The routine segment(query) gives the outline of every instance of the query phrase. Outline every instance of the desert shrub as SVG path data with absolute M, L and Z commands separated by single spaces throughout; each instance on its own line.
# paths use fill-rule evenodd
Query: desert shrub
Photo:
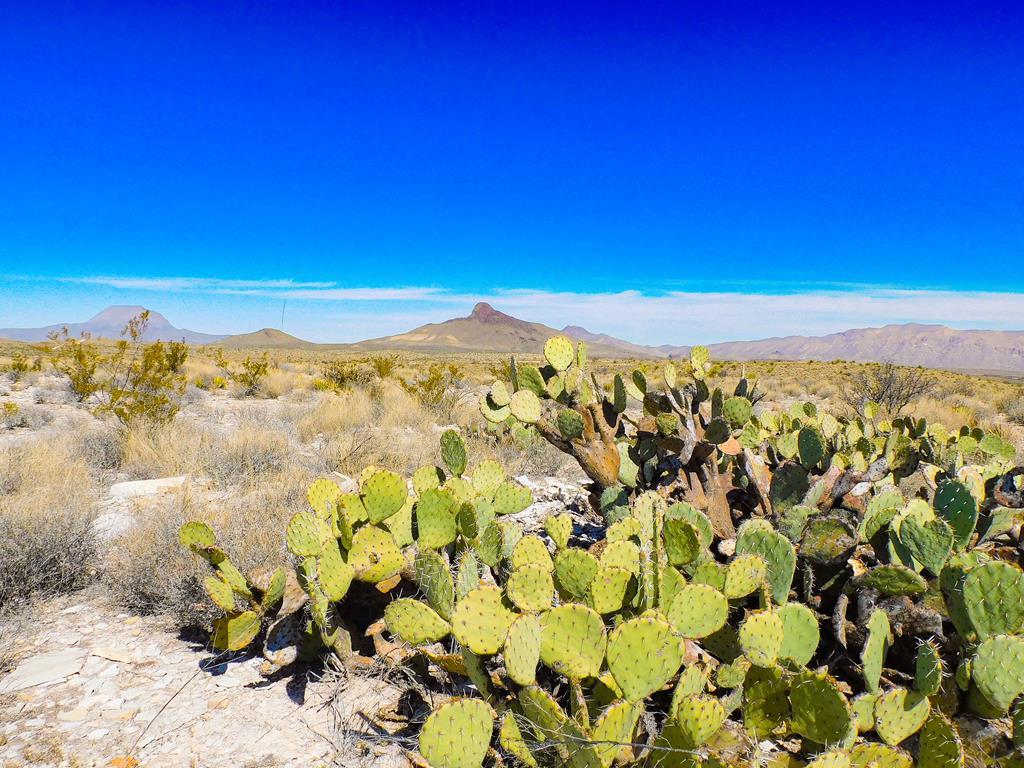
M 96 562 L 96 541 L 92 526 L 95 491 L 88 467 L 69 441 L 38 440 L 0 451 L 0 610 L 33 597 L 62 593 L 84 585 L 91 578 Z
M 170 372 L 174 374 L 178 374 L 182 372 L 187 361 L 188 357 L 188 347 L 186 343 L 182 341 L 178 342 L 172 341 L 166 344 L 165 354 L 167 367 Z
M 254 421 L 243 424 L 226 436 L 213 439 L 208 434 L 203 441 L 202 462 L 205 472 L 220 485 L 227 486 L 240 483 L 255 483 L 284 469 L 290 463 L 290 447 L 287 437 L 279 431 Z
M 380 379 L 385 379 L 389 378 L 395 374 L 400 364 L 401 359 L 398 355 L 392 354 L 381 354 L 369 357 L 368 362 L 375 375 Z
M 367 370 L 354 362 L 337 360 L 323 363 L 320 368 L 321 379 L 329 384 L 329 386 L 339 390 L 346 390 L 367 385 L 371 379 Z
M 855 372 L 850 378 L 847 388 L 843 390 L 842 399 L 854 412 L 863 415 L 865 406 L 869 403 L 875 403 L 882 407 L 889 416 L 897 416 L 911 403 L 935 390 L 937 383 L 932 373 L 922 368 L 909 368 L 898 366 L 890 361 L 877 365 L 869 365 Z
M 100 383 L 97 379 L 97 370 L 102 360 L 101 352 L 86 339 L 75 339 L 70 337 L 65 327 L 60 335 L 52 334 L 51 362 L 55 370 L 67 377 L 72 391 L 79 402 L 84 402 L 99 390 Z
M 8 368 L 13 375 L 15 382 L 23 376 L 30 370 L 30 363 L 27 357 L 22 352 L 15 352 Z
M 403 387 L 412 394 L 425 406 L 443 416 L 449 416 L 460 395 L 460 388 L 464 381 L 464 373 L 458 365 L 452 364 L 431 364 L 425 375 L 403 383 Z

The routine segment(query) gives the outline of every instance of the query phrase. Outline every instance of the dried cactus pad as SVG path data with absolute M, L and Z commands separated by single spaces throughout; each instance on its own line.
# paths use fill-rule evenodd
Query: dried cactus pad
M 579 604 L 568 603 L 556 607 L 541 616 L 541 660 L 546 666 L 572 679 L 580 680 L 598 675 L 603 661 L 607 644 L 607 635 L 600 615 L 589 607 Z
M 473 589 L 457 603 L 452 620 L 452 630 L 456 639 L 474 653 L 482 655 L 490 655 L 498 652 L 504 643 L 509 626 L 515 616 L 503 605 L 501 591 L 498 587 L 487 585 Z
M 436 642 L 447 636 L 451 629 L 449 623 L 426 604 L 412 598 L 402 598 L 389 603 L 384 612 L 384 618 L 389 630 L 410 645 L 417 645 Z
M 667 621 L 648 617 L 641 617 L 621 623 L 609 636 L 607 655 L 608 667 L 627 700 L 633 702 L 639 701 L 664 687 L 675 675 L 682 663 L 684 648 L 681 640 Z
M 419 750 L 432 768 L 481 768 L 492 737 L 495 715 L 489 705 L 479 699 L 461 699 L 448 702 L 440 706 L 427 718 L 419 735 Z

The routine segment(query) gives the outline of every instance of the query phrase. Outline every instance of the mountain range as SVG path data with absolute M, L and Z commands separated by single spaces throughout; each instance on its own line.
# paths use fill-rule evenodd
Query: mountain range
M 559 329 L 517 318 L 497 310 L 485 302 L 477 304 L 468 316 L 427 324 L 404 333 L 348 344 L 315 344 L 269 327 L 249 334 L 226 336 L 175 328 L 163 315 L 152 311 L 145 340 L 183 340 L 195 344 L 216 344 L 229 348 L 336 349 L 355 351 L 395 350 L 437 354 L 452 353 L 517 353 L 536 354 L 551 335 L 561 334 L 587 342 L 592 356 L 608 358 L 671 358 L 689 355 L 689 346 L 645 346 L 573 325 Z M 725 360 L 845 360 L 867 362 L 887 361 L 936 368 L 999 372 L 1024 372 L 1024 331 L 958 330 L 939 325 L 910 324 L 848 330 L 823 336 L 791 336 L 750 341 L 734 341 L 708 345 L 715 358 Z M 66 327 L 73 337 L 85 332 L 94 337 L 118 338 L 125 323 L 144 308 L 136 306 L 112 306 L 84 323 L 57 324 L 43 328 L 0 329 L 0 338 L 27 341 L 44 341 L 49 333 Z

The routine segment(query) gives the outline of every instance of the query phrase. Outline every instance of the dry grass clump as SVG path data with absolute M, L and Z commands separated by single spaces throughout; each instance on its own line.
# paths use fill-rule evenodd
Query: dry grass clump
M 197 472 L 201 465 L 205 439 L 205 432 L 195 421 L 178 418 L 168 424 L 133 428 L 121 432 L 122 447 L 121 456 L 121 468 L 131 479 L 142 479 L 175 476 Z
M 281 431 L 266 428 L 254 422 L 246 422 L 217 441 L 207 432 L 201 442 L 201 462 L 206 474 L 220 486 L 229 486 L 240 482 L 257 483 L 276 473 L 280 473 L 291 461 L 289 441 Z
M 311 407 L 306 408 L 296 421 L 296 427 L 299 438 L 304 442 L 308 442 L 320 435 L 329 437 L 370 423 L 373 413 L 374 405 L 368 393 L 363 390 L 353 390 L 336 394 L 332 392 L 322 393 Z
M 0 451 L 0 609 L 37 595 L 50 595 L 68 591 L 83 585 L 89 579 L 96 552 L 96 540 L 92 529 L 93 509 L 96 494 L 89 467 L 69 438 L 37 440 Z
M 226 494 L 206 494 L 187 490 L 167 500 L 166 504 L 145 512 L 134 527 L 111 548 L 103 568 L 103 581 L 115 602 L 134 612 L 174 615 L 182 626 L 206 626 L 213 617 L 212 609 L 203 589 L 203 578 L 209 574 L 208 568 L 191 553 L 182 548 L 177 538 L 180 525 L 189 520 L 204 520 L 217 531 L 219 544 L 244 573 L 289 565 L 289 558 L 282 534 L 292 514 L 305 507 L 305 489 L 314 477 L 300 471 L 289 470 L 263 482 L 253 483 Z
M 259 387 L 259 395 L 269 398 L 275 399 L 289 393 L 310 388 L 312 384 L 312 378 L 306 374 L 292 369 L 292 365 L 284 368 L 272 368 L 262 380 Z

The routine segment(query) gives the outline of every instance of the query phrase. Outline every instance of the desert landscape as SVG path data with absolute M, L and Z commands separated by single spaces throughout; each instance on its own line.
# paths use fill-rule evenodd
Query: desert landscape
M 516 574 L 546 575 L 537 597 L 508 597 L 525 619 L 552 602 L 594 615 L 682 630 L 678 663 L 688 660 L 675 689 L 699 684 L 738 697 L 726 674 L 771 685 L 759 670 L 813 668 L 812 658 L 862 686 L 875 640 L 860 599 L 837 631 L 835 595 L 817 594 L 808 567 L 857 583 L 889 568 L 926 584 L 949 569 L 904 553 L 897 533 L 885 554 L 865 532 L 882 501 L 917 510 L 932 488 L 959 488 L 979 511 L 971 557 L 987 562 L 1018 542 L 1023 514 L 1013 471 L 1024 455 L 1024 384 L 1013 370 L 984 374 L 839 360 L 846 347 L 807 343 L 829 360 L 719 360 L 705 348 L 654 350 L 570 327 L 574 338 L 482 305 L 461 318 L 376 342 L 318 346 L 272 330 L 226 338 L 183 331 L 140 307 L 113 307 L 79 326 L 13 332 L 0 346 L 1 563 L 0 705 L 5 765 L 404 765 L 425 758 L 432 765 L 469 765 L 456 755 L 441 760 L 422 743 L 426 720 L 445 701 L 497 702 L 533 676 L 461 634 L 446 640 L 452 609 L 424 573 L 450 568 L 459 600 L 514 586 Z M 383 523 L 397 560 L 383 571 L 360 574 L 343 590 L 319 574 L 309 583 L 295 529 L 302 522 L 348 515 L 343 499 L 372 499 L 374 478 L 399 480 L 402 499 Z M 765 617 L 805 599 L 821 617 L 821 644 L 785 664 L 718 649 L 729 627 L 691 630 L 662 593 L 687 583 L 730 596 L 730 617 L 753 600 Z M 648 740 L 628 748 L 652 764 L 676 764 L 674 749 L 767 765 L 791 765 L 801 742 L 753 740 L 747 713 L 707 742 L 663 742 L 647 719 Z M 622 410 L 621 446 L 657 441 L 654 483 L 643 481 L 651 461 L 639 461 L 628 478 L 626 452 L 610 482 L 571 442 L 585 443 L 585 400 Z M 800 554 L 804 571 L 779 574 L 776 549 L 763 551 L 774 596 L 731 594 L 728 580 L 757 520 L 774 522 L 779 543 Z M 1012 747 L 1012 720 L 980 720 L 960 710 L 953 669 L 946 669 L 934 702 L 964 734 L 964 764 L 979 765 Z M 934 648 L 940 671 L 959 646 L 919 645 L 921 634 L 889 599 L 891 656 Z M 894 468 L 886 439 L 861 458 L 843 435 L 868 426 L 906 436 L 912 465 Z M 700 483 L 663 463 L 684 448 L 688 432 L 713 451 Z M 671 504 L 658 513 L 663 549 L 648 550 L 642 530 L 615 535 L 647 504 Z M 239 614 L 276 570 L 294 607 Z M 470 494 L 451 520 L 451 542 L 422 517 L 442 494 Z M 537 392 L 557 409 L 556 427 L 521 411 L 520 392 L 539 405 L 527 371 L 549 371 Z M 574 558 L 589 558 L 602 569 L 589 578 L 625 578 L 607 597 L 567 569 Z M 642 564 L 649 551 L 680 583 L 649 598 Z M 805 560 L 812 507 L 833 530 L 814 546 L 847 549 Z M 678 553 L 672 520 L 682 520 L 710 548 L 696 558 Z M 551 395 L 551 374 L 590 387 L 571 372 L 582 365 L 604 389 Z M 226 573 L 185 533 L 198 525 L 230 559 Z M 807 478 L 794 496 L 773 478 L 791 467 Z M 527 751 L 559 762 L 559 741 L 550 735 Z M 927 591 L 921 609 L 934 611 L 930 632 L 949 619 Z M 389 606 L 418 606 L 407 629 Z M 336 606 L 319 618 L 316 582 Z M 503 725 L 498 748 L 515 757 L 517 746 Z M 1000 482 L 1009 482 L 1009 508 L 990 497 Z M 256 624 L 236 638 L 232 622 L 251 614 Z M 576 656 L 552 660 L 542 647 L 541 661 L 557 672 Z M 884 678 L 901 684 L 903 671 L 878 666 Z M 834 490 L 860 463 L 863 479 Z M 507 487 L 514 497 L 502 510 L 494 490 Z M 475 505 L 480 523 L 462 519 Z M 480 486 L 483 471 L 500 473 Z

